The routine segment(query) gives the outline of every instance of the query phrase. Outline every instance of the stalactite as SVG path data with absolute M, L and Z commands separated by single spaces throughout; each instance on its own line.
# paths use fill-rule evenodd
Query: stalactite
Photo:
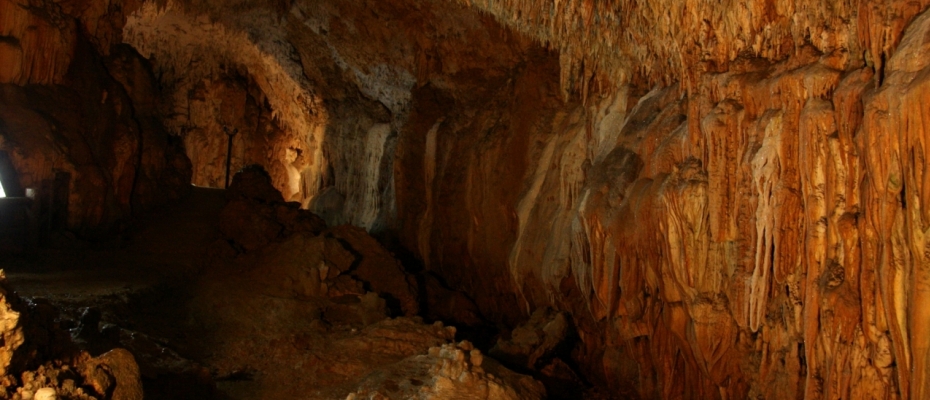
M 142 5 L 128 18 L 122 37 L 150 59 L 166 93 L 162 110 L 168 129 L 185 135 L 198 182 L 218 182 L 223 117 L 255 131 L 248 148 L 234 150 L 234 160 L 262 160 L 291 198 L 333 213 L 332 220 L 378 229 L 407 248 L 432 273 L 475 299 L 484 317 L 500 325 L 515 324 L 536 308 L 553 307 L 572 312 L 581 338 L 578 366 L 615 389 L 628 384 L 643 398 L 925 398 L 930 390 L 930 160 L 928 105 L 927 2 L 827 1 L 751 1 L 435 0 L 420 2 L 354 0 L 341 2 L 294 2 L 285 14 L 249 2 L 233 2 L 230 15 L 183 1 Z M 96 47 L 117 40 L 94 8 L 65 22 L 26 17 L 20 4 L 0 0 L 0 62 L 0 82 L 18 84 L 60 84 L 73 58 L 75 29 L 87 29 Z M 26 179 L 76 165 L 42 154 L 29 159 L 14 152 L 14 162 L 34 165 Z M 87 179 L 100 183 L 125 179 L 134 165 L 121 161 Z M 135 155 L 132 137 L 115 137 L 115 152 Z M 101 211 L 106 204 L 88 201 L 80 206 Z M 319 195 L 334 204 L 311 204 Z M 30 126 L 25 116 L 14 127 Z M 113 196 L 128 196 L 122 185 Z

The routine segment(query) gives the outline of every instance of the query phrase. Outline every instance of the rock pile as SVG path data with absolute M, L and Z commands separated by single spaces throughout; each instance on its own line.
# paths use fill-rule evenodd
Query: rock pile
M 67 331 L 54 322 L 59 313 L 46 303 L 21 300 L 9 288 L 0 269 L 0 335 L 4 342 L 0 349 L 0 398 L 17 400 L 94 399 L 129 400 L 141 400 L 143 396 L 139 367 L 131 353 L 123 348 L 116 348 L 96 357 L 78 348 Z
M 528 400 L 545 398 L 545 389 L 542 384 L 527 376 L 515 373 L 505 368 L 492 359 L 486 357 L 468 341 L 462 341 L 429 348 L 428 353 L 409 357 L 395 364 L 374 372 L 359 383 L 359 390 L 348 395 L 345 400 L 416 399 L 422 400 L 433 399 L 469 399 Z
M 530 377 L 515 374 L 495 363 L 486 371 L 480 368 L 482 355 L 469 344 L 452 345 L 456 329 L 442 324 L 427 325 L 418 317 L 420 288 L 415 275 L 407 273 L 397 259 L 363 229 L 347 225 L 327 228 L 316 215 L 283 201 L 265 170 L 253 166 L 238 173 L 229 189 L 227 206 L 221 213 L 220 230 L 225 239 L 217 242 L 217 256 L 207 268 L 190 305 L 189 329 L 200 333 L 203 363 L 211 367 L 222 391 L 256 393 L 255 398 L 343 398 L 360 387 L 359 378 L 403 367 L 405 358 L 422 357 L 407 363 L 422 365 L 416 378 L 429 383 L 429 398 L 441 398 L 457 388 L 446 383 L 462 378 L 463 390 L 473 390 L 485 398 L 540 399 L 545 389 Z M 464 351 L 472 357 L 467 360 L 455 358 Z M 454 364 L 443 368 L 443 359 Z
M 220 215 L 219 230 L 238 250 L 249 251 L 256 250 L 271 243 L 299 232 L 306 232 L 316 235 L 326 228 L 325 222 L 313 213 L 300 209 L 300 204 L 295 202 L 285 203 L 282 195 L 272 184 L 270 176 L 261 166 L 248 166 L 235 175 L 228 191 L 229 202 Z

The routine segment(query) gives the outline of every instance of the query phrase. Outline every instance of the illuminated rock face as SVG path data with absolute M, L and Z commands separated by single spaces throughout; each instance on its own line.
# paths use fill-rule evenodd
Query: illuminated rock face
M 123 26 L 122 38 L 150 61 L 161 92 L 150 97 L 128 95 L 136 110 L 151 100 L 151 114 L 184 143 L 196 183 L 216 187 L 224 180 L 227 138 L 222 127 L 239 130 L 232 152 L 233 171 L 252 162 L 264 165 L 286 200 L 298 201 L 334 225 L 351 222 L 394 240 L 453 287 L 470 295 L 486 319 L 515 326 L 543 305 L 569 313 L 583 345 L 573 353 L 589 379 L 648 398 L 925 398 L 930 396 L 930 264 L 925 234 L 930 226 L 927 173 L 927 35 L 930 19 L 922 2 L 773 2 L 726 3 L 694 1 L 631 2 L 441 1 L 169 2 L 127 7 L 106 26 Z M 46 60 L 0 64 L 0 79 L 15 85 L 61 83 L 78 60 L 79 39 L 66 33 L 84 28 L 98 54 L 116 41 L 111 29 L 88 30 L 89 12 L 61 11 L 72 17 L 53 31 L 4 11 L 0 47 L 0 60 L 38 60 L 33 43 L 49 43 Z M 91 140 L 117 150 L 106 171 L 153 153 L 138 149 L 136 138 L 116 136 Z M 4 104 L 29 104 L 20 86 L 6 85 Z M 46 161 L 18 161 L 23 177 L 37 175 Z M 27 125 L 2 114 L 5 129 L 25 133 Z M 129 199 L 80 188 L 74 190 L 85 198 Z M 64 143 L 57 135 L 35 133 L 20 137 Z M 7 0 L 0 0 L 0 6 L 23 13 Z M 71 147 L 62 151 L 73 158 L 82 153 Z M 99 222 L 80 219 L 75 227 Z
M 0 374 L 6 375 L 9 371 L 9 368 L 14 354 L 18 347 L 22 345 L 24 341 L 22 329 L 20 322 L 20 313 L 12 309 L 11 302 L 7 297 L 11 292 L 6 286 L 6 278 L 3 272 L 0 270 L 0 282 L 3 286 L 0 290 L 0 313 L 3 313 L 0 317 L 2 333 L 1 333 L 4 343 L 0 350 Z

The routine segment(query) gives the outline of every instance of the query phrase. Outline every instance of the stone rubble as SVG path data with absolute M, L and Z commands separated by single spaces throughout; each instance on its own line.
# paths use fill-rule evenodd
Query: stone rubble
M 70 341 L 71 337 L 61 329 L 48 324 L 49 318 L 58 318 L 57 312 L 44 305 L 23 301 L 10 290 L 2 270 L 0 270 L 0 310 L 4 310 L 0 334 L 4 339 L 0 361 L 3 373 L 0 377 L 0 398 L 15 400 L 51 399 L 74 400 L 106 399 L 139 400 L 143 398 L 141 377 L 134 356 L 125 349 L 117 348 L 95 357 L 84 351 L 77 350 Z M 96 320 L 91 316 L 86 320 Z
M 359 383 L 360 390 L 349 394 L 345 400 L 418 399 L 422 400 L 433 399 L 468 399 L 533 400 L 546 398 L 545 388 L 538 382 L 527 376 L 518 374 L 508 370 L 492 359 L 487 358 L 469 342 L 464 341 L 429 348 L 429 353 L 410 357 L 371 374 Z

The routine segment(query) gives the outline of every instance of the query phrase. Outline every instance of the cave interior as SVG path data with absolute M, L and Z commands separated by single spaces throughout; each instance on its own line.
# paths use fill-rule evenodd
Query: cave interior
M 720 399 L 930 399 L 930 0 L 747 0 L 0 0 L 0 399 Z

